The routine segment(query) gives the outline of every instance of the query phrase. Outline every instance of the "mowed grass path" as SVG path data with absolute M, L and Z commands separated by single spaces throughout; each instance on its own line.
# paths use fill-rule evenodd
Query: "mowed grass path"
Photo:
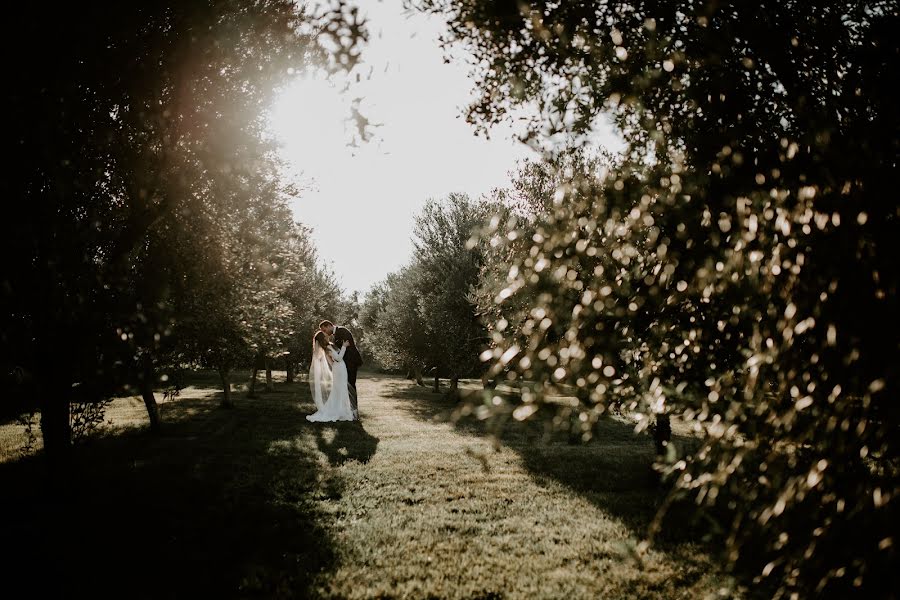
M 237 409 L 218 409 L 218 392 L 201 384 L 188 390 L 182 399 L 162 405 L 167 429 L 156 439 L 141 427 L 140 401 L 124 398 L 111 410 L 112 428 L 77 450 L 71 464 L 52 486 L 38 476 L 44 467 L 38 459 L 9 459 L 0 466 L 5 516 L 16 515 L 5 545 L 19 557 L 5 563 L 4 583 L 21 583 L 33 593 L 48 591 L 72 596 L 169 597 L 490 598 L 701 598 L 716 594 L 726 583 L 699 546 L 673 541 L 647 551 L 636 551 L 661 495 L 650 467 L 653 447 L 647 437 L 634 435 L 627 424 L 610 421 L 601 426 L 597 440 L 584 446 L 545 438 L 540 427 L 510 425 L 496 446 L 478 422 L 454 423 L 441 419 L 453 403 L 401 379 L 367 374 L 360 379 L 362 423 L 310 424 L 303 417 L 313 411 L 306 383 L 276 384 L 276 391 L 251 400 L 237 394 Z

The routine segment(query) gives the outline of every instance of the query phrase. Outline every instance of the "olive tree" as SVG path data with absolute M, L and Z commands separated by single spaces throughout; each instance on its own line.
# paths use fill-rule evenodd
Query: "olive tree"
M 558 205 L 539 224 L 529 249 L 514 264 L 498 302 L 530 306 L 521 329 L 526 343 L 498 343 L 494 369 L 508 369 L 521 378 L 574 388 L 580 402 L 570 424 L 587 437 L 600 414 L 624 397 L 639 414 L 672 411 L 696 426 L 703 443 L 697 451 L 669 465 L 678 488 L 711 512 L 729 533 L 727 558 L 739 561 L 779 595 L 873 593 L 889 582 L 896 551 L 891 525 L 897 518 L 897 372 L 900 323 L 897 298 L 898 211 L 892 195 L 897 181 L 896 131 L 900 112 L 886 82 L 897 78 L 897 2 L 604 2 L 496 2 L 436 0 L 419 3 L 448 20 L 447 43 L 463 43 L 474 55 L 473 77 L 478 94 L 468 111 L 468 120 L 483 128 L 525 113 L 529 119 L 525 137 L 539 147 L 587 143 L 597 119 L 612 115 L 627 145 L 622 161 L 602 179 L 575 173 L 557 189 Z M 540 385 L 516 414 L 523 419 L 541 404 Z M 499 244 L 510 237 L 499 225 L 494 231 Z

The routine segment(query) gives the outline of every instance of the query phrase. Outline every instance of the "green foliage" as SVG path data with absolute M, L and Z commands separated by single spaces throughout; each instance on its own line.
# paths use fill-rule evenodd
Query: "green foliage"
M 156 380 L 159 373 L 190 359 L 227 369 L 256 352 L 283 353 L 293 332 L 294 307 L 288 297 L 291 236 L 298 235 L 287 207 L 287 197 L 296 194 L 281 183 L 272 143 L 264 134 L 265 112 L 287 76 L 316 62 L 333 71 L 353 67 L 365 32 L 356 12 L 338 4 L 313 17 L 288 0 L 267 0 L 250 4 L 229 0 L 207 0 L 189 3 L 154 1 L 132 5 L 110 2 L 53 6 L 17 4 L 9 17 L 22 26 L 3 39 L 4 54 L 28 57 L 15 62 L 7 76 L 11 138 L 17 150 L 6 165 L 13 175 L 6 179 L 7 219 L 17 226 L 0 243 L 8 267 L 2 278 L 3 312 L 0 363 L 5 368 L 19 367 L 36 375 L 47 449 L 64 447 L 70 439 L 69 408 L 77 385 L 80 401 L 97 402 L 121 390 Z
M 428 349 L 425 335 L 422 334 L 424 326 L 419 310 L 417 287 L 419 272 L 417 266 L 413 264 L 391 274 L 382 282 L 373 287 L 368 294 L 363 305 L 361 318 L 366 334 L 366 348 L 380 367 L 394 371 L 406 370 L 415 373 L 420 373 L 427 364 L 426 358 Z
M 112 399 L 107 399 L 101 402 L 77 402 L 73 403 L 71 411 L 71 418 L 72 438 L 74 442 L 83 441 L 102 426 L 104 422 L 106 411 L 112 402 Z
M 487 202 L 474 202 L 464 195 L 452 194 L 443 201 L 429 200 L 416 218 L 413 239 L 415 252 L 412 264 L 391 275 L 370 292 L 363 307 L 361 318 L 367 329 L 368 347 L 380 365 L 391 370 L 405 369 L 419 375 L 424 367 L 438 376 L 450 377 L 453 386 L 460 377 L 479 372 L 478 354 L 488 338 L 474 303 L 474 295 L 486 251 L 475 235 L 492 210 Z
M 553 390 L 574 389 L 580 403 L 562 422 L 588 438 L 601 415 L 616 405 L 643 415 L 645 425 L 655 412 L 671 412 L 693 424 L 704 442 L 700 450 L 668 466 L 679 489 L 715 516 L 729 533 L 727 557 L 756 573 L 755 581 L 772 585 L 777 596 L 873 594 L 892 580 L 897 520 L 897 371 L 900 330 L 897 268 L 900 213 L 892 198 L 898 178 L 896 133 L 900 112 L 885 82 L 897 78 L 897 2 L 765 2 L 761 4 L 669 2 L 424 2 L 449 20 L 448 41 L 464 43 L 476 56 L 474 76 L 480 96 L 470 107 L 469 119 L 484 128 L 531 107 L 528 139 L 582 143 L 603 110 L 611 112 L 628 145 L 622 161 L 604 176 L 561 170 L 553 201 L 530 223 L 496 221 L 493 242 L 506 245 L 529 234 L 530 243 L 507 245 L 513 260 L 496 307 L 494 370 L 522 380 L 544 382 L 524 394 L 523 419 Z
M 16 418 L 16 423 L 22 427 L 24 442 L 21 447 L 17 449 L 17 455 L 21 458 L 25 458 L 34 453 L 37 446 L 37 434 L 35 433 L 36 417 L 34 412 L 21 413 Z
M 483 259 L 482 248 L 473 237 L 489 212 L 486 204 L 471 201 L 464 195 L 452 194 L 443 202 L 429 201 L 415 221 L 413 241 L 418 277 L 416 282 L 418 310 L 424 328 L 412 334 L 424 336 L 427 361 L 439 372 L 445 373 L 454 380 L 473 373 L 478 365 L 477 356 L 485 341 L 484 330 L 477 317 L 471 294 L 477 282 Z
M 518 279 L 521 261 L 527 257 L 532 259 L 534 244 L 546 235 L 546 221 L 551 218 L 567 219 L 571 217 L 564 202 L 564 192 L 576 182 L 598 177 L 611 161 L 610 157 L 590 158 L 581 152 L 573 152 L 540 161 L 528 161 L 521 163 L 513 175 L 511 189 L 498 189 L 493 192 L 491 200 L 495 213 L 480 231 L 485 258 L 474 298 L 483 321 L 490 333 L 490 345 L 494 353 L 501 347 L 527 347 L 534 328 L 528 321 L 534 306 L 534 295 L 530 293 L 516 294 L 517 286 L 524 284 L 524 279 Z M 558 327 L 549 328 L 548 335 L 558 336 Z M 504 366 L 513 357 L 509 356 L 504 361 Z M 529 283 L 535 283 L 537 279 L 529 278 Z M 519 283 L 510 285 L 511 278 Z M 554 294 L 552 287 L 546 293 Z
M 308 362 L 310 358 L 312 333 L 316 330 L 323 307 L 323 302 L 333 302 L 339 295 L 339 290 L 330 280 L 327 273 L 319 264 L 319 260 L 308 229 L 298 226 L 298 230 L 289 240 L 290 249 L 285 273 L 286 279 L 282 294 L 289 306 L 292 316 L 290 322 L 293 328 L 286 339 L 284 360 L 293 366 Z

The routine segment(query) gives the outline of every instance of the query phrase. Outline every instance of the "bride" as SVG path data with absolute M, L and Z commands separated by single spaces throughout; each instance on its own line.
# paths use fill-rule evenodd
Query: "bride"
M 346 350 L 350 343 L 346 340 L 339 351 L 329 344 L 327 336 L 324 331 L 318 331 L 313 339 L 312 359 L 309 374 L 309 380 L 313 399 L 317 409 L 315 413 L 306 417 L 311 422 L 350 421 L 355 420 L 349 394 L 347 369 L 343 359 Z

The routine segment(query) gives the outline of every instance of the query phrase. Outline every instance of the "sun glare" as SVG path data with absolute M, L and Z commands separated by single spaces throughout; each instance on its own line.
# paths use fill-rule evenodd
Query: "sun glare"
M 350 115 L 350 103 L 346 95 L 342 94 L 332 82 L 313 76 L 303 76 L 288 84 L 276 99 L 269 116 L 269 128 L 280 144 L 282 157 L 290 170 L 306 179 L 317 179 L 328 166 L 339 164 L 347 151 L 346 122 Z

